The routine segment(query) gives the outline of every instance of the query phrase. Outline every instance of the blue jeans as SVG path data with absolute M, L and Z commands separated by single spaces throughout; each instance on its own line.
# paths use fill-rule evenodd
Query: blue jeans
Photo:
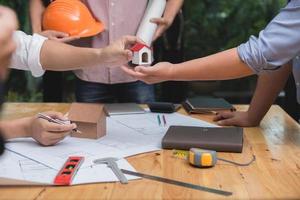
M 129 83 L 113 84 L 106 84 L 90 82 L 84 81 L 77 78 L 76 83 L 76 89 L 75 93 L 77 102 L 96 103 L 126 103 L 130 102 L 141 103 L 147 103 L 155 101 L 154 92 L 154 88 L 152 85 L 148 85 L 140 81 L 133 82 Z

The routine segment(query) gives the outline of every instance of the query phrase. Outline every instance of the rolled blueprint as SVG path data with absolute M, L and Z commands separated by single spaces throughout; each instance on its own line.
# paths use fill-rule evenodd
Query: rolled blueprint
M 149 21 L 153 18 L 161 18 L 164 12 L 166 5 L 166 0 L 149 0 L 149 4 L 148 5 L 144 16 L 141 22 L 137 33 L 137 37 L 138 37 L 144 41 L 149 47 L 151 46 L 153 37 L 155 32 L 157 28 L 157 24 L 151 22 Z

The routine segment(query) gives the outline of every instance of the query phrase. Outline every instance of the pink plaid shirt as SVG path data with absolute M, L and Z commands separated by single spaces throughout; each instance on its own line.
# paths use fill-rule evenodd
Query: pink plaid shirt
M 101 20 L 105 26 L 105 31 L 91 38 L 86 38 L 79 41 L 74 44 L 77 45 L 86 47 L 101 48 L 106 46 L 110 44 L 122 36 L 127 35 L 135 35 L 137 31 L 139 24 L 143 17 L 147 4 L 148 0 L 82 0 L 89 8 L 97 20 Z M 77 77 L 81 79 L 86 81 L 110 84 L 119 83 L 132 82 L 136 80 L 126 74 L 119 68 L 109 68 L 109 66 L 103 68 L 96 66 L 85 69 L 74 71 Z

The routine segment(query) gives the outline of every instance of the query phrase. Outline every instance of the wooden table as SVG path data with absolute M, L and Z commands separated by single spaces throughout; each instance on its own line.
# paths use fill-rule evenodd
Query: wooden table
M 278 106 L 273 106 L 262 122 L 260 127 L 245 129 L 243 154 L 218 153 L 219 157 L 221 157 L 239 162 L 246 162 L 250 160 L 253 154 L 256 155 L 256 162 L 247 167 L 239 167 L 220 162 L 214 168 L 202 169 L 193 168 L 187 164 L 184 160 L 173 158 L 170 151 L 166 150 L 144 154 L 128 158 L 128 161 L 140 172 L 161 176 L 183 181 L 215 188 L 219 188 L 233 192 L 232 196 L 226 197 L 213 194 L 160 183 L 144 179 L 140 180 L 132 181 L 127 185 L 123 185 L 119 183 L 92 184 L 79 186 L 65 187 L 0 187 L 0 199 L 116 199 L 223 199 L 300 199 L 300 126 Z M 65 112 L 69 109 L 69 104 L 49 104 L 7 103 L 3 113 L 3 118 L 10 119 L 36 114 L 37 112 L 51 110 Z M 194 115 L 194 117 L 211 122 L 212 116 L 204 115 Z M 239 110 L 245 110 L 248 106 L 237 106 Z M 180 112 L 184 113 L 183 109 Z

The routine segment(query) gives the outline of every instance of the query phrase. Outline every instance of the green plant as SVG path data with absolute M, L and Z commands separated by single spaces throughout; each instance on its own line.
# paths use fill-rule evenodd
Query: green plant
M 234 47 L 247 40 L 251 34 L 257 35 L 273 17 L 277 13 L 281 6 L 285 4 L 285 0 L 199 0 L 187 0 L 185 3 L 185 49 L 187 59 L 204 56 L 210 54 L 226 49 Z

